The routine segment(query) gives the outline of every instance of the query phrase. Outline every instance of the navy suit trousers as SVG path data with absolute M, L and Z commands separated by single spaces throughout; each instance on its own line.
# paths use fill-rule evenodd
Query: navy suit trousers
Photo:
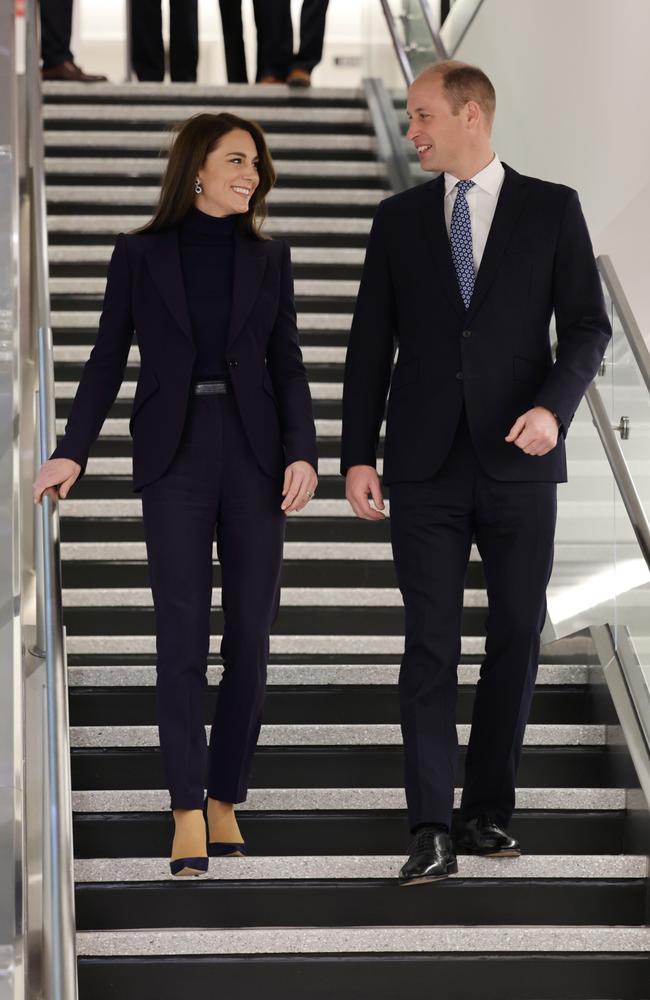
M 456 723 L 457 667 L 460 661 L 464 585 L 472 541 L 476 542 L 484 567 L 489 607 L 486 647 L 475 697 L 460 811 L 465 820 L 486 812 L 506 827 L 514 810 L 516 773 L 536 680 L 541 631 L 546 613 L 546 588 L 552 569 L 557 490 L 554 482 L 503 482 L 490 477 L 481 469 L 463 410 L 451 450 L 438 474 L 426 481 L 390 483 L 391 540 L 397 576 L 405 607 L 405 650 L 399 673 L 399 695 L 405 759 L 405 782 L 410 830 L 424 822 L 451 824 L 458 752 Z
M 270 631 L 279 609 L 281 565 L 287 518 L 282 508 L 282 478 L 272 478 L 260 469 L 248 441 L 232 394 L 190 396 L 182 438 L 170 466 L 162 476 L 142 489 L 143 520 L 156 626 L 157 709 L 161 752 L 173 808 L 203 808 L 205 786 L 210 797 L 230 803 L 246 799 L 248 778 L 262 720 Z M 224 623 L 220 652 L 224 663 L 208 750 L 204 725 L 213 577 L 213 543 L 215 536 L 220 566 Z

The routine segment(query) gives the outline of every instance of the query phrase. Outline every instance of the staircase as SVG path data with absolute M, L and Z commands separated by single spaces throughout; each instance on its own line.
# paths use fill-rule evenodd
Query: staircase
M 346 340 L 372 214 L 388 188 L 362 91 L 324 90 L 293 96 L 284 87 L 84 86 L 47 84 L 44 116 L 58 435 L 62 430 L 94 338 L 114 236 L 145 221 L 156 198 L 167 126 L 197 111 L 229 109 L 256 119 L 266 130 L 281 181 L 271 195 L 268 232 L 291 240 L 301 341 L 315 405 L 321 461 L 318 497 L 288 523 L 281 610 L 272 634 L 266 710 L 248 800 L 238 811 L 251 857 L 211 859 L 209 879 L 174 881 L 167 872 L 173 826 L 158 753 L 154 703 L 155 639 L 139 497 L 132 493 L 128 417 L 138 369 L 138 347 L 132 347 L 122 388 L 91 456 L 86 475 L 60 507 L 70 698 L 78 960 L 81 1000 L 176 1000 L 182 995 L 234 998 L 390 998 L 431 995 L 466 1000 L 650 997 L 649 869 L 627 807 L 638 783 L 609 698 L 589 680 L 594 650 L 583 635 L 545 649 L 519 772 L 518 807 L 511 828 L 526 853 L 514 862 L 460 857 L 458 877 L 405 891 L 395 882 L 408 845 L 396 676 L 403 644 L 403 613 L 392 567 L 388 525 L 352 518 L 338 470 L 341 389 Z M 474 549 L 466 583 L 458 716 L 462 771 L 483 639 L 486 599 L 481 564 Z M 220 570 L 215 561 L 207 724 L 219 682 Z

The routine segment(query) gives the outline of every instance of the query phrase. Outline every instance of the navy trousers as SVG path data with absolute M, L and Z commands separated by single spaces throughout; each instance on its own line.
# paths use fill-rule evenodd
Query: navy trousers
M 399 672 L 399 696 L 405 759 L 405 784 L 410 830 L 422 822 L 451 824 L 458 752 L 456 722 L 457 666 L 460 661 L 464 584 L 473 538 L 477 545 L 484 567 L 489 607 L 486 648 L 476 692 L 460 810 L 464 820 L 487 812 L 505 827 L 514 811 L 516 774 L 537 673 L 540 637 L 546 614 L 546 588 L 552 568 L 557 486 L 552 482 L 500 482 L 486 475 L 474 450 L 464 411 L 450 453 L 436 476 L 421 482 L 402 482 L 390 484 L 391 540 L 398 581 L 405 607 L 405 650 Z
M 161 752 L 173 809 L 203 808 L 205 786 L 210 797 L 231 803 L 246 799 L 248 777 L 261 725 L 269 647 L 269 633 L 279 611 L 281 564 L 287 517 L 282 509 L 282 478 L 271 478 L 260 469 L 248 441 L 232 394 L 191 396 L 182 438 L 171 465 L 162 477 L 142 489 L 143 520 L 156 626 L 156 699 Z M 221 573 L 224 626 L 220 650 L 224 665 L 208 749 L 204 725 L 213 569 L 212 551 L 215 534 Z

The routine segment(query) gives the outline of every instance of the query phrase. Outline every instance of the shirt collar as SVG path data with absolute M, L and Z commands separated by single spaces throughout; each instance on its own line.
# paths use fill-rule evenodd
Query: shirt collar
M 471 178 L 477 186 L 487 193 L 496 198 L 505 172 L 502 164 L 496 152 L 491 162 Z M 453 190 L 459 179 L 452 174 L 445 172 L 444 176 L 445 182 L 445 197 Z

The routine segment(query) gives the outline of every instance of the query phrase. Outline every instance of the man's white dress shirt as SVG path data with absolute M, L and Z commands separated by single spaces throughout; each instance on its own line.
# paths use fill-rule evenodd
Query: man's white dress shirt
M 496 152 L 490 163 L 471 178 L 475 185 L 465 193 L 469 210 L 472 234 L 472 242 L 475 271 L 478 272 L 492 222 L 505 174 L 503 166 Z M 449 235 L 453 207 L 459 190 L 455 186 L 460 179 L 447 172 L 444 174 L 445 186 L 444 210 L 447 230 Z

